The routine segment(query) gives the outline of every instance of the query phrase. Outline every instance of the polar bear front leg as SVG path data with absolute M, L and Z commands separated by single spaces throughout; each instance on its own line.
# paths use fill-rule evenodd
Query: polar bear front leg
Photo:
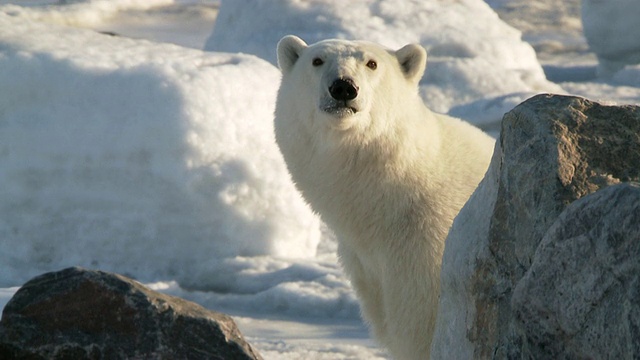
M 435 319 L 437 311 L 438 289 L 438 284 L 431 283 L 433 278 L 438 278 L 433 274 L 429 274 L 426 266 L 422 269 L 418 268 L 423 275 L 409 274 L 405 272 L 395 272 L 391 271 L 384 275 L 384 292 L 382 303 L 386 307 L 383 311 L 386 317 L 385 328 L 389 336 L 384 343 L 397 360 L 427 360 L 430 356 L 430 347 L 434 329 Z
M 375 339 L 384 344 L 387 334 L 383 300 L 383 294 L 380 282 L 375 276 L 366 270 L 356 252 L 344 245 L 340 241 L 338 251 L 343 268 L 350 280 L 356 292 L 361 308 L 361 313 L 371 332 Z

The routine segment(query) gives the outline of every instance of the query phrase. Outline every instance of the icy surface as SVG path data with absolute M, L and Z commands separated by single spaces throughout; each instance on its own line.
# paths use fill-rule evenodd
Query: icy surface
M 335 239 L 308 210 L 293 188 L 273 140 L 271 124 L 279 73 L 271 63 L 238 52 L 252 53 L 264 41 L 264 57 L 273 61 L 276 41 L 285 33 L 297 33 L 310 42 L 331 36 L 370 39 L 394 48 L 416 40 L 430 49 L 427 77 L 423 81 L 423 95 L 436 110 L 447 111 L 494 131 L 502 114 L 535 91 L 561 89 L 545 81 L 540 69 L 566 92 L 610 103 L 640 103 L 640 65 L 626 65 L 607 79 L 596 78 L 597 60 L 582 35 L 579 1 L 488 0 L 501 19 L 519 30 L 507 26 L 481 1 L 353 2 L 347 14 L 336 1 L 255 1 L 262 9 L 247 9 L 234 19 L 222 16 L 211 34 L 220 1 L 119 0 L 65 1 L 70 5 L 59 5 L 57 0 L 0 0 L 0 279 L 0 310 L 22 283 L 35 274 L 72 265 L 115 271 L 140 279 L 156 289 L 193 300 L 215 310 L 230 312 L 266 359 L 385 359 L 385 353 L 374 346 L 359 318 L 357 301 L 337 262 Z M 199 51 L 218 35 L 245 41 L 243 50 L 226 49 L 227 53 Z M 223 9 L 241 11 L 239 0 L 223 2 Z M 521 41 L 519 32 L 537 51 L 537 60 L 529 45 Z M 444 270 L 462 276 L 454 266 Z

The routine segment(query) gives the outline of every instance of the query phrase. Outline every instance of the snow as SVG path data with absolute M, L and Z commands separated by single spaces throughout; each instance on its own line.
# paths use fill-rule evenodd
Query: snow
M 427 50 L 429 58 L 426 75 L 421 82 L 421 93 L 428 106 L 437 112 L 447 112 L 456 106 L 517 93 L 521 101 L 537 92 L 561 92 L 560 87 L 547 81 L 532 47 L 520 39 L 520 32 L 499 20 L 497 14 L 481 0 L 443 1 L 361 0 L 349 2 L 349 11 L 345 11 L 344 2 L 337 0 L 278 0 L 237 0 L 223 2 L 212 34 L 205 45 L 206 50 L 250 53 L 275 63 L 275 47 L 281 37 L 288 34 L 297 34 L 309 43 L 332 37 L 374 41 L 392 49 L 398 49 L 408 43 L 421 43 Z M 506 104 L 489 119 L 471 112 L 466 120 L 486 126 L 496 125 L 510 104 Z
M 271 255 L 297 258 L 314 257 L 320 236 L 319 222 L 294 189 L 274 140 L 271 116 L 280 73 L 269 64 L 255 57 L 236 54 L 208 54 L 195 50 L 116 37 L 2 16 L 4 53 L 0 65 L 0 105 L 3 109 L 1 193 L 2 263 L 12 261 L 20 272 L 20 281 L 52 267 L 76 264 L 135 274 L 144 280 L 172 275 L 184 285 L 207 283 L 218 266 L 216 257 Z M 16 281 L 16 273 L 0 273 L 0 285 Z
M 610 76 L 628 65 L 640 64 L 640 29 L 637 25 L 640 17 L 640 3 L 636 0 L 619 0 L 615 1 L 593 0 L 583 0 L 582 7 L 582 20 L 584 27 L 584 34 L 592 51 L 596 54 L 599 60 L 599 73 L 603 76 Z
M 52 0 L 0 1 L 0 239 L 0 309 L 26 280 L 40 273 L 77 265 L 121 273 L 139 279 L 153 288 L 233 315 L 243 332 L 267 359 L 386 359 L 385 352 L 374 345 L 360 319 L 357 299 L 337 262 L 335 238 L 310 211 L 293 187 L 273 138 L 272 115 L 280 75 L 274 64 L 276 43 L 283 34 L 298 34 L 310 43 L 328 37 L 368 39 L 396 49 L 409 42 L 419 42 L 429 50 L 427 74 L 420 87 L 426 102 L 435 110 L 461 117 L 495 134 L 502 114 L 537 91 L 567 92 L 611 103 L 640 103 L 640 65 L 627 63 L 605 79 L 597 77 L 598 60 L 582 34 L 579 1 L 487 0 L 433 1 L 353 1 L 348 8 L 336 0 L 244 0 L 226 1 L 116 0 L 68 1 L 66 5 Z M 465 271 L 449 265 L 445 270 L 454 279 Z

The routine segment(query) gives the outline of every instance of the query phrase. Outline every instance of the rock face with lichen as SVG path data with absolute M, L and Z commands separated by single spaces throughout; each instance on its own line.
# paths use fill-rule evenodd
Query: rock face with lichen
M 132 280 L 118 274 L 74 268 L 45 274 L 28 281 L 5 306 L 0 323 L 0 359 L 126 359 L 130 358 L 149 359 L 223 359 L 253 360 L 262 358 L 245 340 L 230 316 L 208 310 L 192 302 L 155 292 Z
M 433 358 L 538 358 L 542 356 L 554 358 L 572 358 L 597 354 L 620 354 L 622 358 L 640 357 L 639 312 L 632 310 L 639 292 L 640 272 L 627 269 L 640 269 L 640 252 L 638 230 L 632 222 L 638 217 L 638 202 L 605 207 L 606 202 L 621 198 L 620 192 L 635 199 L 638 189 L 634 184 L 609 190 L 611 185 L 640 181 L 640 106 L 606 106 L 577 97 L 540 95 L 524 102 L 505 115 L 499 140 L 487 175 L 455 221 L 446 243 L 441 282 L 442 289 L 436 334 L 432 351 Z M 610 340 L 600 351 L 579 352 L 591 349 L 597 336 Z M 627 219 L 624 227 L 615 219 Z M 609 318 L 617 319 L 617 324 L 610 324 Z M 587 242 L 592 248 L 581 248 Z M 561 247 L 564 258 L 558 257 Z M 597 221 L 608 221 L 606 226 Z
M 640 188 L 637 183 L 623 183 L 608 187 L 577 200 L 564 210 L 543 238 L 532 260 L 532 264 L 514 289 L 511 305 L 516 317 L 516 322 L 526 342 L 526 354 L 536 359 L 636 359 L 640 357 Z

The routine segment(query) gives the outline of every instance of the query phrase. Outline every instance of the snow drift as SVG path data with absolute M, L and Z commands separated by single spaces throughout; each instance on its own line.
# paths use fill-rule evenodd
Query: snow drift
M 364 0 L 350 1 L 346 12 L 344 2 L 336 0 L 235 0 L 223 2 L 212 33 L 205 46 L 205 50 L 252 53 L 275 64 L 275 49 L 278 41 L 283 35 L 294 34 L 311 43 L 328 38 L 341 38 L 373 41 L 393 49 L 398 49 L 408 43 L 422 43 L 429 55 L 426 75 L 421 84 L 423 96 L 428 106 L 439 112 L 447 112 L 453 107 L 484 99 L 498 98 L 507 94 L 522 93 L 520 99 L 539 91 L 562 91 L 559 87 L 547 81 L 532 47 L 521 40 L 520 32 L 502 22 L 494 11 L 482 0 L 440 1 Z M 508 108 L 500 107 L 488 120 L 484 113 L 471 121 L 497 121 Z M 490 106 L 496 106 L 495 100 Z
M 640 2 L 636 0 L 618 0 L 614 1 L 596 0 L 582 0 L 582 19 L 584 34 L 591 50 L 597 55 L 599 61 L 598 74 L 604 77 L 611 77 L 616 72 L 622 69 L 627 65 L 640 64 L 640 28 L 637 23 L 640 16 Z
M 183 284 L 209 284 L 223 257 L 267 255 L 301 258 L 314 256 L 320 236 L 319 223 L 295 190 L 273 138 L 272 116 L 279 75 L 277 68 L 250 55 L 210 54 L 174 46 L 108 36 L 89 31 L 44 24 L 0 13 L 0 130 L 0 263 L 0 286 L 16 285 L 37 274 L 66 266 L 77 265 L 120 272 L 148 280 L 171 278 Z

